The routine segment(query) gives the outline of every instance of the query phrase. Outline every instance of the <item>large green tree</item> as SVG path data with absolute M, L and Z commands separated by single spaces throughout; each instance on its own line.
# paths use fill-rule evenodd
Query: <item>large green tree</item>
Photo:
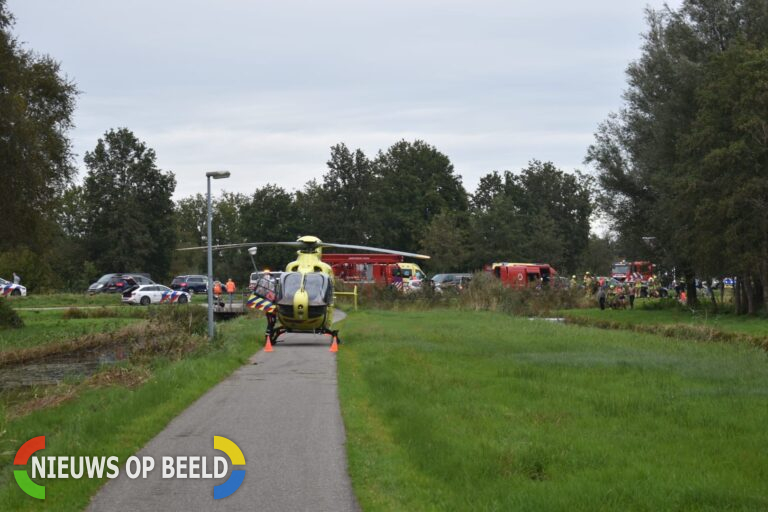
M 268 184 L 257 189 L 252 195 L 247 198 L 242 210 L 240 232 L 244 241 L 293 241 L 301 234 L 311 234 L 303 232 L 304 226 L 300 226 L 299 213 L 296 208 L 293 194 L 274 184 Z M 288 261 L 292 261 L 296 249 L 265 246 L 258 248 L 257 254 L 254 259 L 259 269 L 268 268 L 281 271 Z M 249 255 L 246 259 L 247 266 L 252 269 L 252 265 Z
M 471 255 L 471 239 L 469 217 L 468 212 L 459 212 L 443 211 L 432 219 L 425 229 L 421 242 L 420 251 L 424 254 L 428 255 L 432 258 L 422 264 L 425 269 L 436 273 L 443 272 L 468 272 Z
M 687 277 L 689 303 L 697 302 L 693 280 L 697 270 L 723 276 L 733 271 L 722 258 L 717 266 L 701 266 L 701 223 L 718 224 L 717 208 L 700 209 L 700 202 L 710 200 L 698 193 L 694 169 L 703 163 L 704 153 L 691 150 L 691 134 L 701 130 L 694 126 L 701 114 L 701 88 L 711 81 L 707 76 L 708 67 L 735 46 L 747 44 L 759 49 L 768 42 L 768 0 L 685 0 L 679 9 L 648 10 L 648 26 L 641 57 L 629 66 L 627 73 L 628 81 L 624 107 L 599 127 L 594 144 L 589 148 L 587 158 L 598 170 L 599 181 L 604 191 L 602 205 L 612 218 L 615 229 L 623 239 L 622 245 L 642 252 L 643 236 L 654 236 L 667 264 L 677 269 L 677 275 Z M 728 127 L 719 122 L 717 130 Z M 732 94 L 721 89 L 726 96 Z
M 547 262 L 562 270 L 574 271 L 579 268 L 583 254 L 587 247 L 589 238 L 590 218 L 593 208 L 591 197 L 591 179 L 579 173 L 567 173 L 557 168 L 551 163 L 534 160 L 518 174 L 507 171 L 502 174 L 494 172 L 482 177 L 473 198 L 472 235 L 476 267 L 494 261 L 532 261 Z
M 173 217 L 174 205 L 171 199 L 176 183 L 173 173 L 160 170 L 156 165 L 156 153 L 126 128 L 108 131 L 98 141 L 94 150 L 86 153 L 84 159 L 88 171 L 84 181 L 84 203 L 87 209 L 85 240 L 90 260 L 94 262 L 99 272 L 143 271 L 151 273 L 155 279 L 163 279 L 168 277 L 171 262 L 171 253 L 175 247 L 176 231 Z
M 433 219 L 443 211 L 464 212 L 468 209 L 468 195 L 449 158 L 434 147 L 419 139 L 413 142 L 401 140 L 384 152 L 380 152 L 373 164 L 375 173 L 371 201 L 370 241 L 375 245 L 409 251 L 417 251 L 426 228 Z
M 692 257 L 697 269 L 710 275 L 721 275 L 725 272 L 741 277 L 737 299 L 744 298 L 744 310 L 753 314 L 768 295 L 768 85 L 768 51 L 748 44 L 732 46 L 705 65 L 701 86 L 697 90 L 697 113 L 690 131 L 681 141 L 681 160 L 677 172 L 688 177 L 690 190 L 699 199 L 694 206 L 692 215 L 696 236 L 697 248 Z
M 0 206 L 0 260 L 9 262 L 0 268 L 0 273 L 6 277 L 10 271 L 21 272 L 21 266 L 43 268 L 53 249 L 49 241 L 57 232 L 55 223 L 58 200 L 75 173 L 72 161 L 71 144 L 66 134 L 72 126 L 72 116 L 77 92 L 74 84 L 62 74 L 59 64 L 50 57 L 37 54 L 21 45 L 12 34 L 13 18 L 7 8 L 5 0 L 0 0 L 0 178 L 4 187 L 4 194 Z M 25 282 L 33 287 L 49 285 L 51 275 L 36 272 L 38 281 L 32 280 L 30 272 L 26 271 Z M 31 258 L 21 258 L 23 246 L 30 250 L 24 252 Z
M 303 190 L 296 193 L 295 202 L 300 223 L 297 234 L 312 234 L 326 241 L 355 244 L 366 244 L 370 238 L 372 214 L 371 199 L 375 189 L 375 178 L 371 163 L 361 149 L 351 151 L 343 142 L 331 147 L 331 155 L 326 164 L 327 170 L 320 181 L 314 180 L 307 183 Z
M 183 198 L 176 202 L 174 210 L 174 222 L 177 244 L 179 248 L 188 247 L 197 247 L 205 245 L 205 239 L 207 231 L 207 197 L 199 193 L 194 195 Z M 172 255 L 171 271 L 172 275 L 206 274 L 207 270 L 207 257 L 205 251 L 174 251 Z

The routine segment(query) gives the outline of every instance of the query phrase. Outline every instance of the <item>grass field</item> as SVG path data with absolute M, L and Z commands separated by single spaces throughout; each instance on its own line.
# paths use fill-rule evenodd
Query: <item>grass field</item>
M 33 412 L 25 416 L 9 419 L 7 398 L 0 402 L 0 451 L 7 462 L 0 467 L 0 510 L 37 510 L 78 511 L 84 508 L 103 482 L 89 479 L 45 480 L 46 498 L 43 502 L 28 497 L 20 491 L 13 477 L 12 456 L 23 442 L 36 435 L 46 435 L 45 455 L 118 456 L 121 464 L 161 430 L 166 424 L 207 390 L 245 362 L 259 347 L 255 344 L 256 333 L 263 331 L 263 325 L 248 317 L 220 324 L 221 343 L 184 359 L 171 361 L 156 357 L 149 366 L 124 368 L 130 386 L 122 385 L 123 379 L 99 379 L 99 374 L 77 387 L 75 397 L 56 406 Z M 93 386 L 92 382 L 103 382 Z
M 721 331 L 742 333 L 757 336 L 768 336 L 768 318 L 739 316 L 727 313 L 723 314 L 714 314 L 705 310 L 693 312 L 684 308 L 646 309 L 642 307 L 644 303 L 642 300 L 637 302 L 635 310 L 606 310 L 602 311 L 597 308 L 567 310 L 561 313 L 568 316 L 596 319 L 629 324 L 651 325 L 660 324 L 677 324 L 701 327 L 707 327 Z
M 142 311 L 121 309 L 109 314 L 119 315 L 114 317 L 98 318 L 66 319 L 67 310 L 37 311 L 20 311 L 19 315 L 25 323 L 24 327 L 17 329 L 0 329 L 0 351 L 21 349 L 68 340 L 87 334 L 114 331 L 141 320 L 135 316 Z
M 59 293 L 57 294 L 48 294 L 42 295 L 32 294 L 25 297 L 13 297 L 9 298 L 9 304 L 15 308 L 34 308 L 57 307 L 98 306 L 114 306 L 121 305 L 121 296 L 118 294 L 95 294 L 93 295 L 83 294 Z
M 345 326 L 345 344 L 339 354 L 340 395 L 347 432 L 349 467 L 356 493 L 365 511 L 390 510 L 768 510 L 768 428 L 768 358 L 764 352 L 744 344 L 703 344 L 623 331 L 584 328 L 491 314 L 447 311 L 423 312 L 363 312 L 350 315 Z
M 11 306 L 18 309 L 35 308 L 68 307 L 117 306 L 124 307 L 129 307 L 122 304 L 121 299 L 121 295 L 117 293 L 96 294 L 92 295 L 86 294 L 58 293 L 54 294 L 37 295 L 33 294 L 25 297 L 10 297 L 8 300 Z M 206 294 L 194 294 L 192 297 L 192 303 L 204 304 L 207 300 Z

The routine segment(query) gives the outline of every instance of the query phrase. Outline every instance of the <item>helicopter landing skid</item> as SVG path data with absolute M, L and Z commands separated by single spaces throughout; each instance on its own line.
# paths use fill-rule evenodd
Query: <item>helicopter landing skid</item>
M 291 332 L 303 332 L 323 335 L 327 335 L 336 340 L 339 345 L 341 340 L 338 334 L 339 330 L 333 330 L 325 328 L 325 327 L 311 331 L 292 331 L 283 326 L 277 326 L 277 319 L 276 315 L 271 315 L 267 314 L 267 328 L 265 334 L 265 338 L 269 338 L 271 344 L 277 343 L 282 335 Z

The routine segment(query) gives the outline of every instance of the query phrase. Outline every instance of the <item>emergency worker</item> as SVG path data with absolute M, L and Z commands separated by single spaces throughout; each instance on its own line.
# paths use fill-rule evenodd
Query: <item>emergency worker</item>
M 625 290 L 628 296 L 630 309 L 633 309 L 636 296 L 637 286 L 636 288 L 636 283 L 640 283 L 639 279 L 635 284 L 631 283 L 627 283 L 625 286 L 626 290 Z
M 587 295 L 592 295 L 596 291 L 594 288 L 594 280 L 590 272 L 586 272 L 584 278 L 584 284 Z
M 606 303 L 606 293 L 605 286 L 603 285 L 599 285 L 597 291 L 597 297 L 600 309 L 605 311 Z
M 230 306 L 232 306 L 235 290 L 236 292 L 236 286 L 232 278 L 229 278 L 226 284 L 226 289 L 229 296 L 229 302 Z

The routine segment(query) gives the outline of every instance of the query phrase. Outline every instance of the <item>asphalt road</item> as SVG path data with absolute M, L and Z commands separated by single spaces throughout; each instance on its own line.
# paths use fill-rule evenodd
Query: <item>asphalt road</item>
M 354 497 L 346 467 L 345 436 L 338 399 L 335 354 L 328 352 L 330 337 L 294 334 L 277 344 L 272 353 L 257 352 L 248 364 L 208 392 L 176 418 L 137 454 L 154 456 L 156 466 L 146 479 L 129 479 L 123 467 L 119 477 L 108 482 L 93 499 L 88 511 L 213 511 L 217 510 L 280 511 L 330 511 L 339 512 L 359 510 Z M 246 460 L 244 483 L 234 494 L 219 500 L 213 500 L 213 487 L 227 479 L 162 479 L 161 457 L 165 455 L 184 455 L 223 456 L 222 452 L 213 449 L 213 436 L 224 436 L 239 446 Z M 343 315 L 337 312 L 337 321 Z

